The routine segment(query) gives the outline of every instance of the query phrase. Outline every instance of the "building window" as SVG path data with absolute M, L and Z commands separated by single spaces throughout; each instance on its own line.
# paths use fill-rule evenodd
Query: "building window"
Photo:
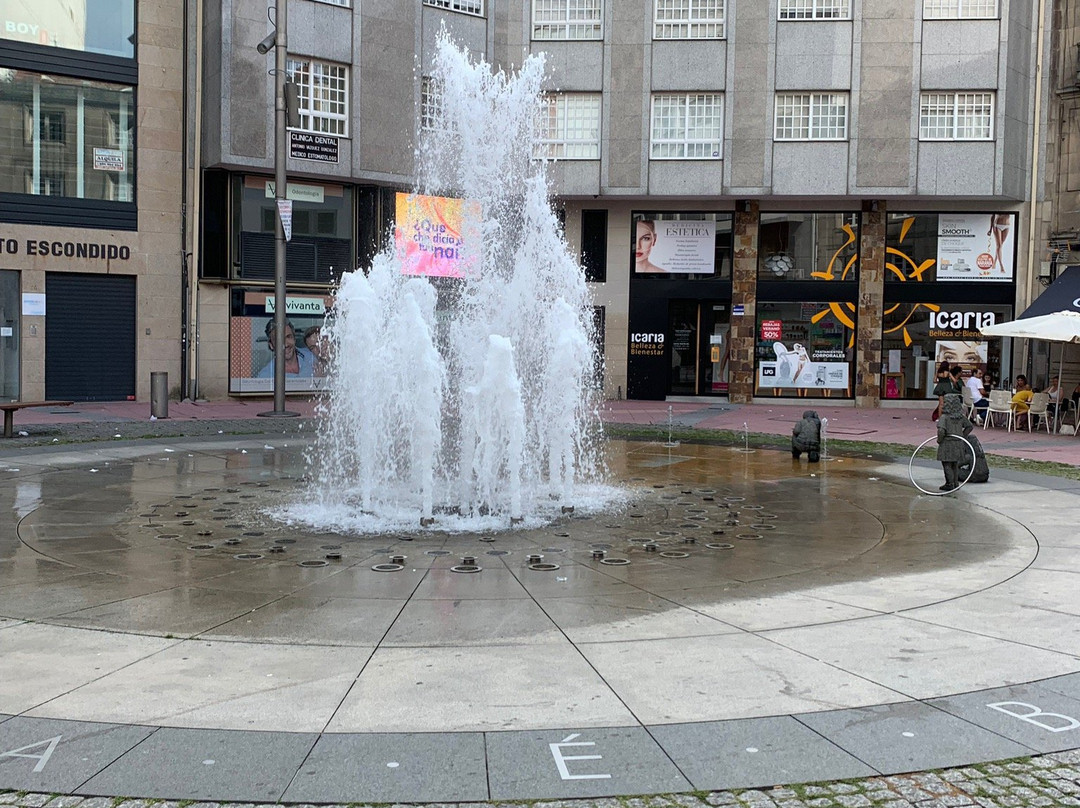
M 421 130 L 425 132 L 440 128 L 443 111 L 442 104 L 442 95 L 434 79 L 428 75 L 421 78 L 420 119 Z
M 850 19 L 850 0 L 779 0 L 779 20 L 826 19 Z
M 719 94 L 691 94 L 655 94 L 652 99 L 651 122 L 651 159 L 720 159 L 722 155 L 723 127 L 723 96 Z
M 599 159 L 600 137 L 601 95 L 597 93 L 546 94 L 542 114 L 540 132 L 541 141 L 537 150 L 537 156 L 553 159 Z
M 5 163 L 9 170 L 0 173 L 0 192 L 96 200 L 130 201 L 134 197 L 133 87 L 8 69 L 0 87 L 0 142 L 6 144 Z
M 602 40 L 602 0 L 533 0 L 533 40 Z
M 424 0 L 424 5 L 465 13 L 479 16 L 483 16 L 483 0 Z
M 344 7 L 349 7 L 349 0 L 316 0 L 317 2 Z
M 847 140 L 848 93 L 783 93 L 776 96 L 774 138 L 778 141 Z
M 725 0 L 655 0 L 654 27 L 654 39 L 722 39 L 725 35 Z
M 993 136 L 993 92 L 959 93 L 948 92 L 944 93 L 922 93 L 920 104 L 920 140 L 991 140 Z
M 586 209 L 581 211 L 580 260 L 587 282 L 606 282 L 607 245 L 608 211 L 604 209 Z
M 300 131 L 347 136 L 348 108 L 348 66 L 304 59 L 290 58 L 286 61 L 288 78 L 299 86 Z
M 923 19 L 994 19 L 998 17 L 997 0 L 924 0 L 923 7 Z
M 0 39 L 29 44 L 127 58 L 135 57 L 135 0 L 110 0 L 106 2 L 93 2 L 66 0 L 34 0 L 30 2 L 0 4 Z
M 759 217 L 758 281 L 814 281 L 837 282 L 857 280 L 858 229 L 858 215 L 854 213 L 782 213 L 762 212 Z

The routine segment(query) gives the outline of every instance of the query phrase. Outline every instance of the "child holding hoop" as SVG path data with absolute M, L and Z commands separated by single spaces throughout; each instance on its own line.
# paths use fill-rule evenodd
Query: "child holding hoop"
M 950 491 L 958 489 L 959 465 L 969 459 L 971 452 L 964 440 L 949 440 L 949 437 L 964 438 L 972 432 L 973 424 L 963 413 L 962 396 L 957 394 L 946 394 L 944 398 L 942 413 L 937 423 L 937 459 L 941 462 L 945 478 L 945 484 L 939 487 L 940 491 Z

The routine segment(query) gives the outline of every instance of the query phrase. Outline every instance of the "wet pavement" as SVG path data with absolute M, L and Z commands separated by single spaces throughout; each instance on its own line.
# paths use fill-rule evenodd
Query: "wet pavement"
M 326 802 L 439 802 L 589 798 L 634 794 L 708 791 L 893 774 L 1054 752 L 1080 747 L 1080 601 L 1076 598 L 1078 482 L 1005 472 L 950 497 L 923 497 L 909 484 L 906 465 L 846 457 L 813 465 L 767 450 L 613 442 L 612 473 L 633 495 L 625 507 L 602 515 L 578 510 L 541 529 L 479 535 L 425 531 L 361 538 L 283 526 L 266 513 L 292 497 L 303 497 L 303 422 L 269 423 L 267 435 L 227 434 L 228 420 L 201 419 L 199 437 L 129 439 L 129 421 L 97 421 L 107 443 L 6 448 L 0 459 L 0 570 L 0 790 L 187 800 Z M 879 801 L 865 787 L 849 806 L 843 792 L 780 791 L 775 802 L 853 808 Z M 1025 778 L 1072 764 L 1039 756 L 1026 762 Z M 935 488 L 941 469 L 916 463 L 916 480 Z M 375 571 L 395 555 L 404 555 L 400 571 Z M 481 570 L 455 572 L 470 555 Z

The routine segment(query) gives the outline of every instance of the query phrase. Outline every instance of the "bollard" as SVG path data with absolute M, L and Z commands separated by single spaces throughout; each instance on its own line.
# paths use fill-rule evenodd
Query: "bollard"
M 150 376 L 151 408 L 151 416 L 160 419 L 168 418 L 168 376 L 167 372 L 151 372 Z

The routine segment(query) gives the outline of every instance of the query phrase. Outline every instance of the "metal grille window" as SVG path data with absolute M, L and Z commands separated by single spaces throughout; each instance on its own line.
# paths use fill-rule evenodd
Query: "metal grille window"
M 998 15 L 998 5 L 997 0 L 923 0 L 923 19 L 996 19 Z
M 651 159 L 720 159 L 722 154 L 723 128 L 723 96 L 719 94 L 660 94 L 652 96 L 651 123 Z
M 545 95 L 540 130 L 541 141 L 537 150 L 537 156 L 555 159 L 599 159 L 600 143 L 601 95 L 597 93 L 568 93 Z
M 532 0 L 533 40 L 602 40 L 602 0 Z
M 289 79 L 299 86 L 300 131 L 347 136 L 348 108 L 348 66 L 295 58 L 288 58 L 286 68 Z
M 847 93 L 784 93 L 776 95 L 775 110 L 774 139 L 780 141 L 828 140 L 847 140 L 848 97 Z
M 420 104 L 421 108 L 420 123 L 422 131 L 430 131 L 439 128 L 442 115 L 442 96 L 437 83 L 431 76 L 423 76 L 421 82 L 421 91 Z
M 920 101 L 920 140 L 991 140 L 993 136 L 993 120 L 994 94 L 990 92 L 958 93 L 922 93 Z
M 424 5 L 481 16 L 483 16 L 483 0 L 424 0 Z
M 817 19 L 851 19 L 850 0 L 779 0 L 779 19 L 784 20 Z
M 725 35 L 725 0 L 655 0 L 654 27 L 654 39 L 722 39 Z

